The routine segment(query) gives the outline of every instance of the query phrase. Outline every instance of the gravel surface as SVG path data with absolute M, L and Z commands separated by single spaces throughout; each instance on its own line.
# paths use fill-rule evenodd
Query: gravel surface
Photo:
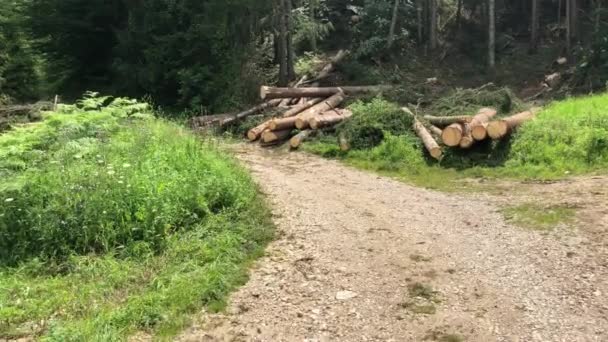
M 597 257 L 597 248 L 589 249 L 588 237 L 574 230 L 560 229 L 545 233 L 514 227 L 506 222 L 493 201 L 483 196 L 446 194 L 414 187 L 386 178 L 355 170 L 335 162 L 304 154 L 262 150 L 249 144 L 237 147 L 238 156 L 250 169 L 270 200 L 279 235 L 252 269 L 250 281 L 232 296 L 225 314 L 203 314 L 179 339 L 183 341 L 556 341 L 608 341 L 608 260 Z

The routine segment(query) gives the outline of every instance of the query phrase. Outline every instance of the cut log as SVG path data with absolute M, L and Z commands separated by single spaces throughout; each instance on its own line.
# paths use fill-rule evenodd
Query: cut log
M 490 108 L 481 108 L 478 112 L 474 117 L 470 124 L 471 128 L 470 133 L 472 137 L 475 141 L 481 141 L 487 139 L 487 127 L 490 120 L 495 117 L 497 113 L 496 109 Z
M 352 115 L 352 111 L 345 109 L 334 109 L 329 111 L 325 112 L 320 115 L 313 117 L 309 120 L 309 124 L 312 129 L 319 129 L 325 127 L 331 126 L 341 122 L 351 117 Z
M 472 147 L 475 141 L 471 133 L 472 128 L 470 124 L 464 123 L 466 124 L 462 124 L 463 130 L 462 137 L 460 141 L 459 146 L 464 149 L 467 149 Z
M 431 124 L 433 125 L 444 126 L 448 126 L 455 123 L 466 123 L 470 122 L 473 118 L 470 116 L 433 116 L 427 115 L 423 117 L 423 118 Z
M 462 140 L 464 129 L 464 124 L 460 123 L 453 123 L 444 129 L 441 136 L 443 143 L 448 146 L 452 147 L 459 146 L 461 140 Z
M 323 101 L 323 98 L 315 98 L 300 104 L 285 112 L 283 115 L 284 118 L 290 117 L 294 116 L 311 107 Z
M 348 95 L 364 94 L 369 93 L 379 93 L 393 88 L 392 86 L 382 85 L 377 85 L 375 86 L 356 86 L 334 87 L 321 87 L 299 88 L 281 88 L 262 86 L 260 92 L 260 97 L 264 100 L 269 99 L 303 97 L 311 98 L 318 97 L 329 97 L 341 91 Z
M 253 128 L 248 131 L 247 136 L 250 141 L 254 141 L 260 138 L 260 137 L 265 130 L 267 130 L 271 121 L 269 120 Z
M 312 130 L 304 130 L 299 133 L 291 138 L 290 140 L 290 144 L 291 148 L 296 149 L 306 140 L 310 137 L 316 132 Z
M 287 130 L 277 131 L 273 131 L 267 130 L 262 133 L 262 142 L 265 143 L 270 143 L 282 141 L 288 139 L 291 135 L 292 130 L 290 129 L 285 129 Z
M 335 69 L 338 64 L 345 58 L 349 55 L 349 51 L 345 50 L 341 50 L 333 57 L 332 57 L 329 63 L 325 65 L 317 75 L 317 76 L 310 80 L 307 80 L 306 83 L 311 83 L 319 81 L 329 76 Z
M 345 97 L 344 93 L 339 92 L 326 100 L 304 111 L 297 116 L 296 125 L 297 129 L 303 130 L 309 127 L 309 120 L 314 117 L 320 114 L 328 111 L 337 107 L 344 101 Z
M 540 109 L 535 108 L 512 116 L 501 120 L 494 121 L 489 123 L 487 129 L 488 134 L 492 139 L 496 140 L 501 139 L 510 134 L 518 127 L 525 122 L 533 119 L 539 110 Z
M 441 149 L 438 144 L 429 132 L 421 122 L 416 118 L 414 118 L 414 123 L 413 127 L 415 131 L 422 141 L 425 147 L 432 157 L 440 161 L 443 153 Z
M 225 126 L 241 120 L 251 115 L 253 115 L 263 111 L 271 107 L 277 106 L 282 100 L 274 100 L 265 102 L 250 109 L 236 114 L 229 118 L 225 119 L 220 122 L 220 126 Z
M 268 126 L 269 130 L 274 131 L 282 130 L 287 129 L 292 129 L 296 127 L 296 125 L 297 117 L 293 116 L 292 117 L 282 118 L 275 119 L 271 120 Z
M 430 125 L 429 128 L 430 132 L 438 137 L 441 137 L 442 133 L 442 130 L 436 126 L 432 125 Z

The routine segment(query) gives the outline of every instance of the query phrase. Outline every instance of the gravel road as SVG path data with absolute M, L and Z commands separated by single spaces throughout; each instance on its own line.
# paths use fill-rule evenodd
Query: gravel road
M 250 281 L 232 296 L 226 314 L 204 314 L 178 339 L 184 341 L 537 341 L 608 341 L 608 260 L 597 257 L 597 249 L 586 248 L 589 239 L 571 229 L 557 229 L 549 234 L 512 226 L 504 220 L 495 203 L 483 196 L 447 194 L 418 188 L 344 166 L 339 163 L 304 154 L 262 150 L 251 145 L 241 145 L 236 152 L 268 195 L 280 236 L 252 269 Z

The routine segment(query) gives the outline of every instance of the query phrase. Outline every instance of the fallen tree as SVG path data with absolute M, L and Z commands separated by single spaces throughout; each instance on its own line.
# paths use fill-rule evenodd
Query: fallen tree
M 280 118 L 276 118 L 271 120 L 268 125 L 269 130 L 274 131 L 286 129 L 290 128 L 291 129 L 295 128 L 296 126 L 297 117 L 293 116 L 292 117 Z
M 489 123 L 487 129 L 488 134 L 493 140 L 501 139 L 510 134 L 518 127 L 525 122 L 533 119 L 538 112 L 538 108 L 534 108 L 530 110 L 523 112 L 501 120 L 494 121 Z
M 323 98 L 315 98 L 310 100 L 309 100 L 301 104 L 299 104 L 285 112 L 283 115 L 284 118 L 290 117 L 294 116 L 311 107 L 319 103 L 325 99 Z
M 233 123 L 243 119 L 251 115 L 253 115 L 263 111 L 269 108 L 279 105 L 282 100 L 276 99 L 274 100 L 268 101 L 254 107 L 248 110 L 235 114 L 228 118 L 221 121 L 219 126 L 225 126 Z
M 250 141 L 254 141 L 260 138 L 263 132 L 267 130 L 269 125 L 269 121 L 267 121 L 253 128 L 248 131 L 247 136 Z
M 312 129 L 319 129 L 325 127 L 331 126 L 341 122 L 351 117 L 353 113 L 347 109 L 332 109 L 332 110 L 325 112 L 320 115 L 313 117 L 309 120 L 309 124 Z
M 303 130 L 309 127 L 309 120 L 318 115 L 338 107 L 345 99 L 345 94 L 340 91 L 326 100 L 306 110 L 298 115 L 295 124 L 298 129 Z
M 331 58 L 329 63 L 324 66 L 315 78 L 306 81 L 303 83 L 310 83 L 317 82 L 329 76 L 335 69 L 338 64 L 345 58 L 349 55 L 349 51 L 345 50 L 339 50 L 335 56 Z
M 425 147 L 431 156 L 439 161 L 441 159 L 443 152 L 435 140 L 423 124 L 414 116 L 414 122 L 413 126 L 414 130 L 418 136 L 422 141 Z
M 354 95 L 372 93 L 379 93 L 393 88 L 392 86 L 382 85 L 376 85 L 374 86 L 356 86 L 334 87 L 321 87 L 299 88 L 281 88 L 265 86 L 262 86 L 260 92 L 260 97 L 264 100 L 268 99 L 289 98 L 299 98 L 304 97 L 308 98 L 321 97 L 329 97 L 339 92 L 343 92 L 347 95 Z

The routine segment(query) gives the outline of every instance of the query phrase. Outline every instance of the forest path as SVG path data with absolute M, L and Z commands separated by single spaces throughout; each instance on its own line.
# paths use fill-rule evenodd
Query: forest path
M 608 259 L 598 256 L 596 248 L 586 248 L 589 240 L 571 229 L 547 234 L 512 226 L 506 222 L 495 204 L 483 196 L 447 194 L 415 187 L 344 166 L 339 163 L 302 153 L 284 153 L 277 150 L 263 150 L 251 145 L 239 145 L 235 150 L 270 198 L 279 235 L 252 270 L 250 281 L 232 296 L 227 314 L 205 314 L 178 339 L 185 341 L 551 341 L 608 341 Z

